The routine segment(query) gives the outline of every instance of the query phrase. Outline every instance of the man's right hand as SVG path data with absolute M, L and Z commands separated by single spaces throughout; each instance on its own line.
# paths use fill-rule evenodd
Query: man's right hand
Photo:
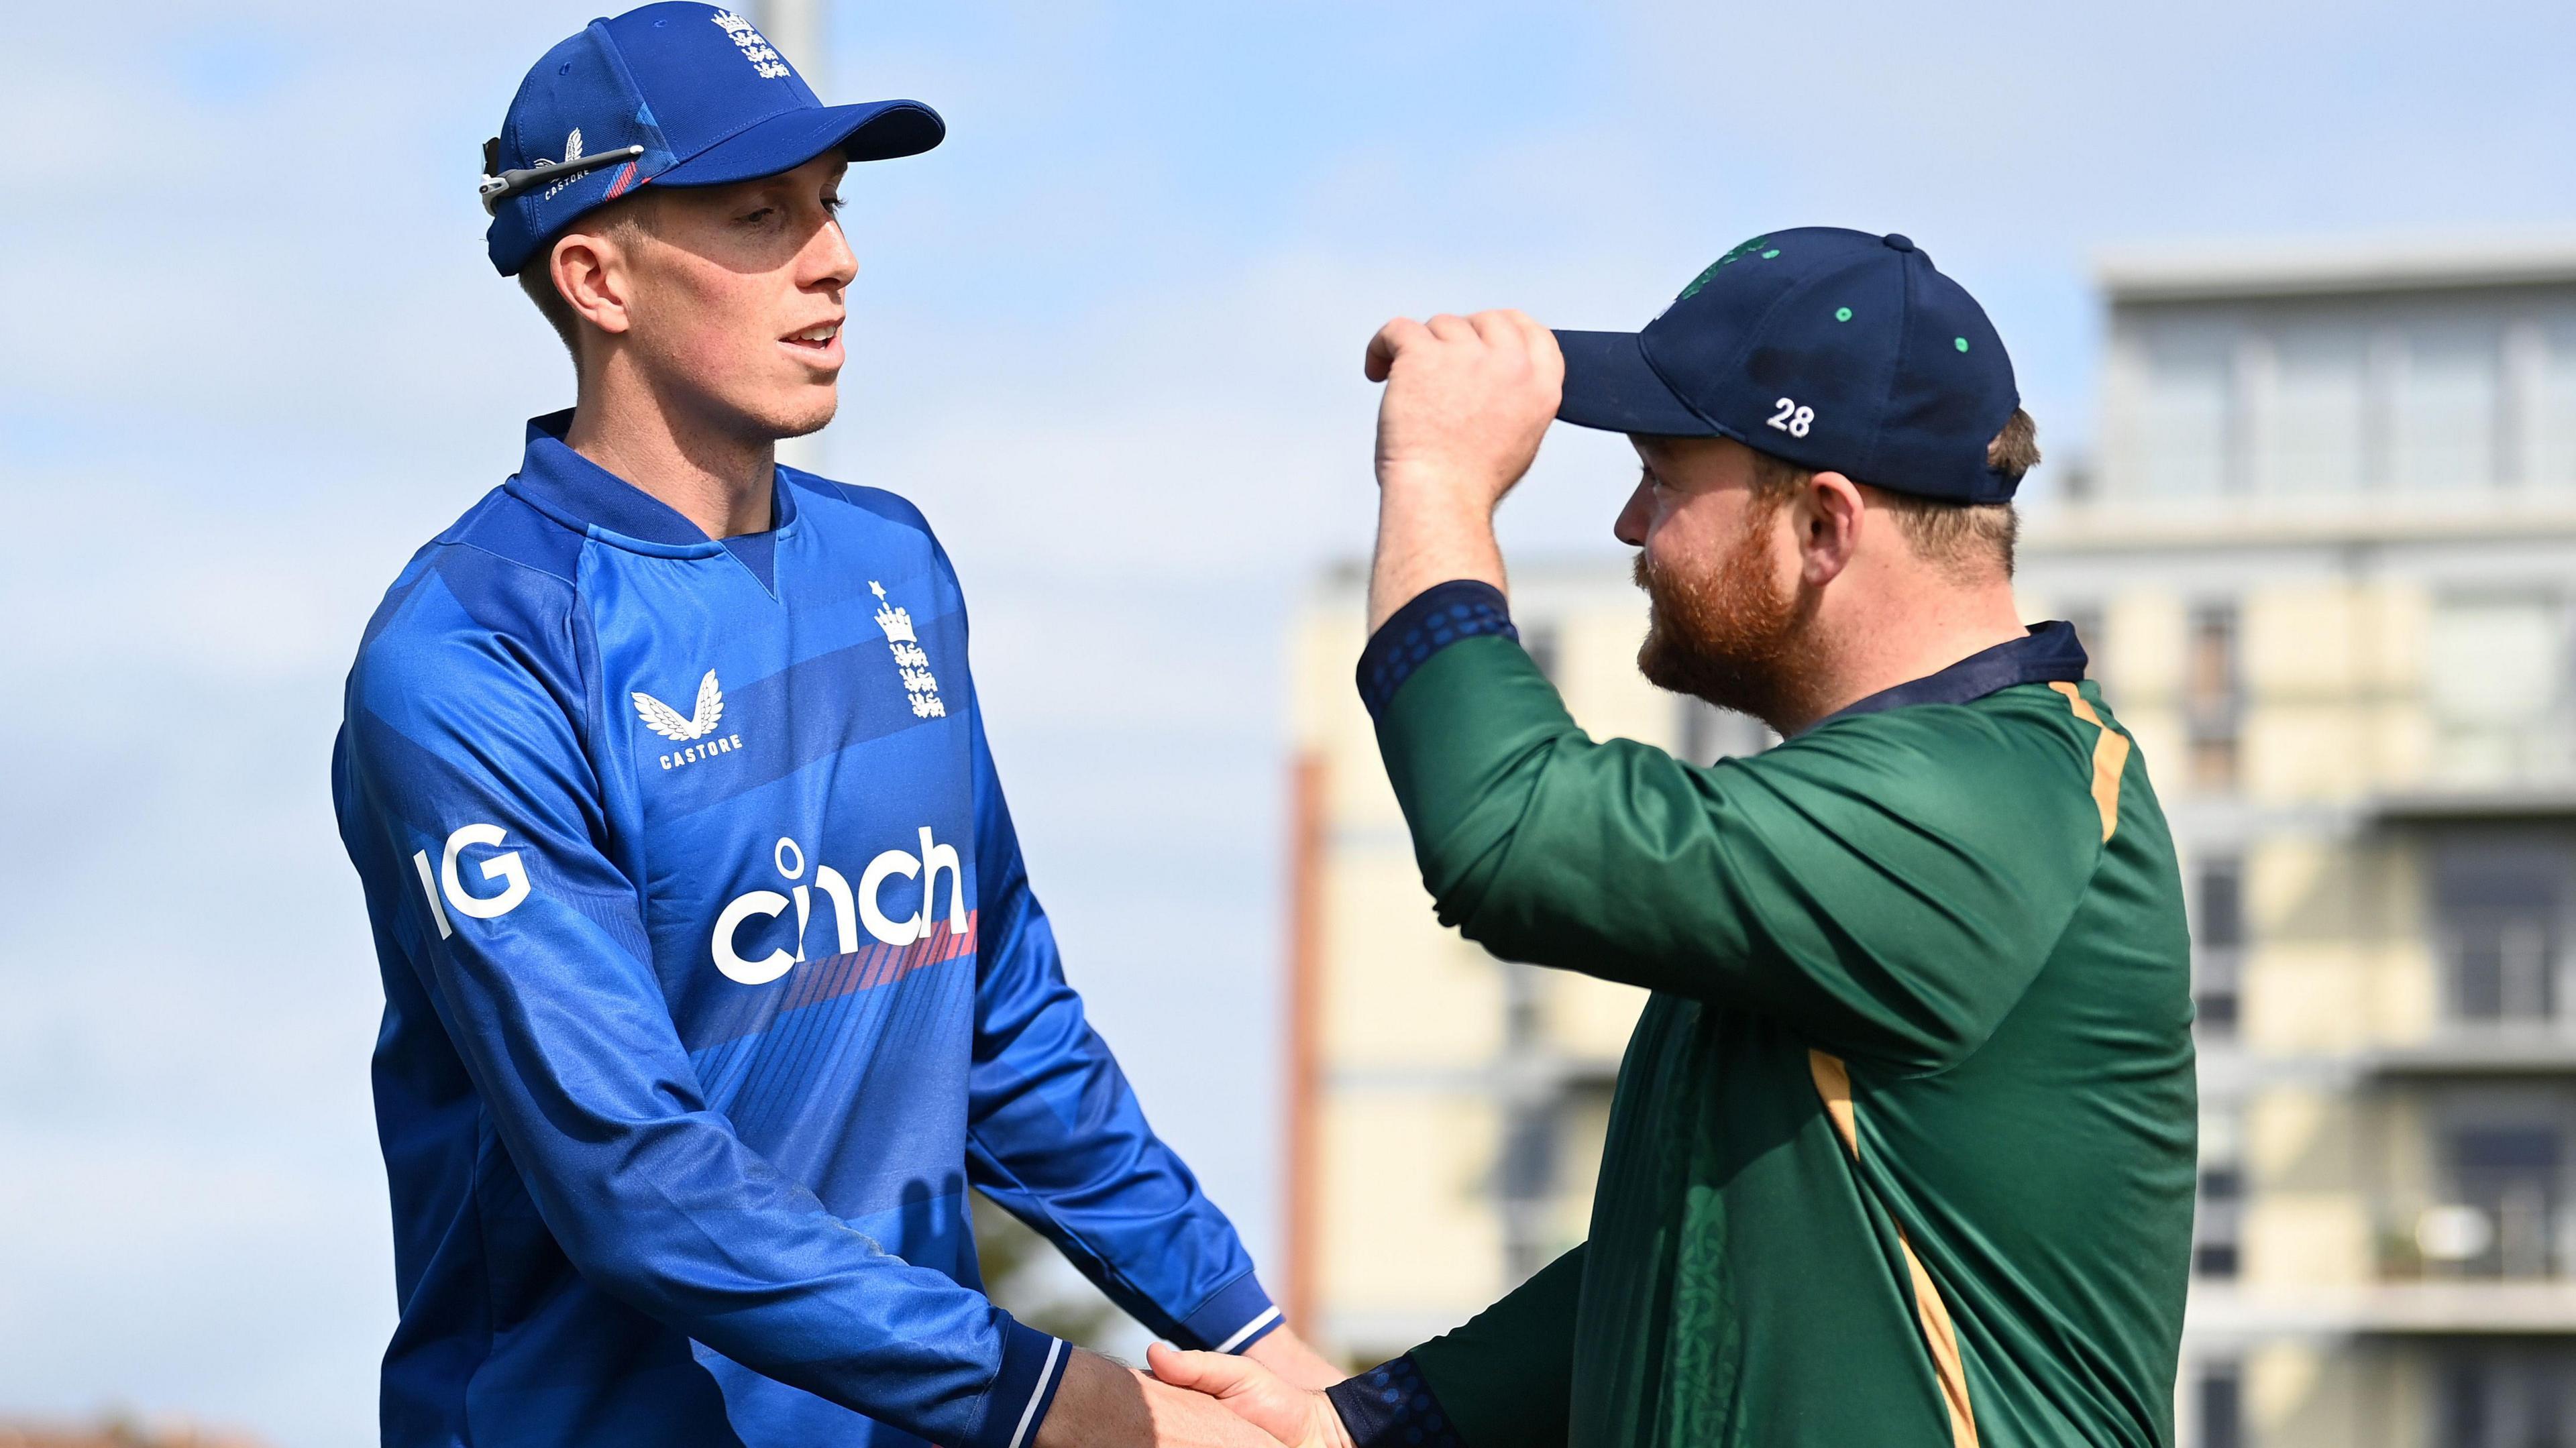
M 1278 1440 L 1200 1392 L 1187 1390 L 1121 1366 L 1104 1357 L 1077 1349 L 1035 1439 L 1034 1448 L 1282 1448 Z
M 1161 1381 L 1202 1394 L 1289 1448 L 1354 1448 L 1347 1428 L 1324 1392 L 1296 1387 L 1261 1364 L 1241 1356 L 1208 1352 L 1184 1352 L 1158 1343 L 1148 1349 L 1148 1363 Z
M 1463 578 L 1505 588 L 1504 566 L 1492 532 L 1495 506 L 1528 470 L 1560 403 L 1564 363 L 1554 333 L 1517 311 L 1487 311 L 1468 318 L 1439 315 L 1426 324 L 1399 317 L 1385 325 L 1369 344 L 1365 365 L 1369 379 L 1386 383 L 1378 418 L 1376 468 L 1380 491 L 1379 526 L 1369 594 L 1369 629 L 1373 634 L 1397 609 L 1431 585 Z
M 1529 469 L 1560 404 L 1565 364 L 1555 334 L 1518 310 L 1489 310 L 1467 317 L 1443 314 L 1423 323 L 1399 316 L 1372 337 L 1363 366 L 1369 381 L 1386 383 L 1379 411 L 1375 459 L 1382 488 L 1454 491 L 1487 515 Z

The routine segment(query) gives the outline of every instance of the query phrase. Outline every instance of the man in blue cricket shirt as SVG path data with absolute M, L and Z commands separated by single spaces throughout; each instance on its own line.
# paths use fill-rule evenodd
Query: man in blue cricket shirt
M 909 100 L 827 108 L 747 20 L 700 3 L 661 3 L 589 25 L 530 71 L 485 159 L 490 260 L 525 285 L 575 353 L 579 405 L 530 424 L 521 469 L 412 559 L 368 625 L 349 683 L 333 778 L 342 836 L 363 881 L 388 999 L 372 1073 L 393 1198 L 401 1321 L 382 1365 L 382 1436 L 388 1445 L 793 1445 L 1267 1444 L 1220 1408 L 1022 1326 L 980 1294 L 965 1191 L 979 1188 L 1050 1238 L 1122 1307 L 1184 1347 L 1243 1352 L 1310 1384 L 1339 1376 L 1283 1327 L 1232 1227 L 1148 1124 L 1062 973 L 1048 922 L 1031 894 L 967 665 L 967 617 L 950 563 L 911 503 L 774 465 L 774 440 L 819 429 L 833 416 L 851 252 L 833 215 L 848 164 L 925 152 L 943 137 L 939 116 Z

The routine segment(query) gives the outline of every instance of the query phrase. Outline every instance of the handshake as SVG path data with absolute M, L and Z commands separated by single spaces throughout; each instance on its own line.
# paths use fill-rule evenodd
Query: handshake
M 1373 634 L 1397 607 L 1441 582 L 1481 580 L 1500 588 L 1504 573 L 1490 523 L 1495 506 L 1526 472 L 1559 405 L 1564 365 L 1554 333 L 1518 311 L 1487 311 L 1468 317 L 1392 320 L 1370 340 L 1363 365 L 1368 379 L 1385 384 L 1376 443 L 1376 470 L 1381 488 L 1380 532 L 1369 606 Z M 1356 1448 L 1353 1435 L 1324 1390 L 1346 1376 L 1283 1326 L 1236 1355 L 1152 1346 L 1146 1374 L 1087 1352 L 1076 1352 L 1032 1448 Z
M 1148 1349 L 1149 1375 L 1088 1352 L 1076 1352 L 1053 1404 L 1040 1428 L 1034 1448 L 1284 1448 L 1353 1448 L 1353 1439 L 1323 1389 L 1344 1376 L 1283 1327 L 1241 1356 L 1175 1349 L 1159 1343 Z

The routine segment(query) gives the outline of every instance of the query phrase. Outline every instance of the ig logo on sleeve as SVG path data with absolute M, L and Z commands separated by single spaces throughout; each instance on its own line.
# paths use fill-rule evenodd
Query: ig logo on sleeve
M 486 880 L 507 882 L 499 893 L 481 897 L 465 891 L 459 872 L 459 855 L 468 845 L 497 846 L 505 842 L 506 834 L 498 825 L 475 823 L 459 828 L 447 837 L 442 858 L 434 873 L 427 850 L 416 851 L 412 858 L 442 941 L 453 934 L 447 907 L 468 918 L 489 920 L 507 914 L 526 899 L 531 887 L 519 851 L 508 851 L 483 862 L 479 871 Z

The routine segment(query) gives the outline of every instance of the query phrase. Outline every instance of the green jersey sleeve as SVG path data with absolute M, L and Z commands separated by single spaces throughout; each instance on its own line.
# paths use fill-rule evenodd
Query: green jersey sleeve
M 1905 1072 L 1941 1070 L 1975 1051 L 2023 994 L 2073 915 L 2101 853 L 2104 826 L 2092 789 L 2091 743 L 2062 698 L 2034 685 L 2022 710 L 1925 705 L 1829 721 L 1759 756 L 1698 768 L 1634 740 L 1590 740 L 1516 641 L 1488 635 L 1460 640 L 1428 657 L 1392 695 L 1378 721 L 1378 740 L 1440 918 L 1503 958 L 1567 969 L 1781 1019 L 1819 1048 Z
M 1582 1282 L 1585 1247 L 1579 1244 L 1463 1326 L 1414 1348 L 1409 1354 L 1451 1420 L 1465 1448 L 1562 1448 L 1568 1440 L 1576 1315 Z

